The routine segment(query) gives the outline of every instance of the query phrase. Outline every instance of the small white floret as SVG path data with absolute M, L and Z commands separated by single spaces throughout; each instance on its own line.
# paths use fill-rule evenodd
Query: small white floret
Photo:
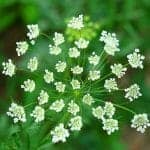
M 127 55 L 128 61 L 132 68 L 138 68 L 143 69 L 143 61 L 145 58 L 145 56 L 141 55 L 139 49 L 135 49 L 135 51 L 131 54 Z
M 45 71 L 44 78 L 44 79 L 46 83 L 50 83 L 54 81 L 54 77 L 53 72 L 51 72 L 46 69 Z
M 38 106 L 36 106 L 33 111 L 30 115 L 31 116 L 34 118 L 36 123 L 43 121 L 45 117 L 45 111 L 42 107 Z
M 84 27 L 83 20 L 83 15 L 82 14 L 77 17 L 73 17 L 68 23 L 68 27 L 74 29 L 80 30 Z
M 61 112 L 65 105 L 64 102 L 64 100 L 62 99 L 58 100 L 55 100 L 57 101 L 53 102 L 49 108 L 51 110 L 53 110 L 57 112 Z
M 65 124 L 61 123 L 53 129 L 50 133 L 52 136 L 52 142 L 55 143 L 62 142 L 66 142 L 66 138 L 70 136 L 69 135 L 68 129 L 66 129 L 65 130 L 64 125 Z
M 6 75 L 7 76 L 8 76 L 12 77 L 15 73 L 16 66 L 14 65 L 11 59 L 8 59 L 8 62 L 4 62 L 2 63 L 3 69 L 2 73 Z
M 8 110 L 7 115 L 13 118 L 14 123 L 16 123 L 20 121 L 21 122 L 26 122 L 26 115 L 23 107 L 19 105 L 15 104 L 17 103 L 12 103 L 10 107 L 9 108 L 9 112 Z
M 35 82 L 33 80 L 29 79 L 25 80 L 27 81 L 24 81 L 23 85 L 21 85 L 21 88 L 23 88 L 25 92 L 33 92 L 35 89 Z
M 17 55 L 20 56 L 25 54 L 28 49 L 29 46 L 27 42 L 26 41 L 22 41 L 20 42 L 16 42 L 16 47 L 17 45 L 16 49 Z
M 66 85 L 61 82 L 55 82 L 54 85 L 56 86 L 56 90 L 59 92 L 64 92 L 65 90 Z
M 128 100 L 133 101 L 135 99 L 139 99 L 137 98 L 143 95 L 140 93 L 140 89 L 138 85 L 136 84 L 134 84 L 129 87 L 130 88 L 125 89 L 126 95 L 125 93 L 125 98 L 130 99 Z
M 118 90 L 117 84 L 115 78 L 111 78 L 106 80 L 105 81 L 104 87 L 110 92 L 114 90 Z
M 37 70 L 38 65 L 38 61 L 37 57 L 34 57 L 30 59 L 27 65 L 27 68 L 31 70 L 31 72 L 35 72 L 33 71 Z

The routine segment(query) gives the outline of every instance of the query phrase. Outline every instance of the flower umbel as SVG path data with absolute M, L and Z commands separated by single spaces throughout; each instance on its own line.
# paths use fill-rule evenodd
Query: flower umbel
M 125 97 L 126 98 L 130 100 L 130 101 L 134 101 L 133 100 L 138 98 L 139 97 L 143 95 L 140 93 L 140 89 L 138 85 L 136 84 L 134 84 L 129 87 L 130 88 L 125 89 L 126 94 Z
M 27 42 L 26 41 L 22 41 L 20 42 L 16 42 L 17 48 L 16 46 L 16 51 L 18 56 L 24 55 L 28 49 L 29 46 Z
M 20 87 L 24 89 L 24 91 L 29 92 L 33 92 L 35 88 L 35 82 L 33 80 L 29 79 L 26 80 L 26 82 L 25 80 L 23 85 L 20 85 L 22 86 Z
M 9 108 L 9 112 L 8 110 L 7 115 L 13 118 L 14 123 L 16 123 L 20 121 L 21 122 L 26 122 L 26 115 L 23 107 L 19 105 L 15 104 L 17 103 L 12 103 L 10 107 Z
M 29 115 L 34 118 L 35 118 L 35 122 L 38 122 L 36 123 L 43 121 L 45 117 L 45 110 L 41 107 L 40 106 L 36 106 L 32 113 Z
M 149 127 L 150 127 L 150 122 L 149 122 L 147 114 L 143 113 L 145 114 L 139 114 L 135 115 L 133 119 L 131 121 L 132 124 L 131 125 L 132 128 L 136 128 L 136 130 L 142 133 L 144 133 L 146 128 Z
M 78 131 L 82 130 L 83 124 L 92 119 L 84 118 L 87 117 L 92 116 L 102 124 L 102 129 L 106 131 L 109 135 L 118 130 L 119 130 L 119 123 L 120 119 L 117 112 L 119 108 L 134 115 L 130 126 L 143 134 L 150 125 L 147 113 L 138 114 L 128 107 L 128 105 L 120 104 L 120 101 L 116 95 L 119 93 L 124 94 L 124 97 L 132 101 L 138 98 L 142 95 L 139 85 L 133 84 L 127 88 L 124 84 L 120 83 L 120 80 L 127 72 L 129 65 L 133 68 L 143 68 L 144 57 L 137 48 L 132 54 L 127 55 L 128 60 L 127 64 L 114 63 L 108 67 L 108 60 L 113 61 L 109 58 L 116 55 L 115 54 L 120 51 L 119 46 L 119 41 L 116 37 L 116 33 L 110 33 L 106 31 L 102 31 L 100 41 L 104 42 L 103 48 L 97 46 L 89 47 L 94 45 L 94 41 L 89 38 L 82 32 L 86 32 L 86 26 L 84 30 L 83 28 L 87 25 L 82 22 L 85 20 L 82 14 L 77 17 L 73 17 L 68 23 L 68 31 L 72 32 L 77 35 L 76 37 L 71 40 L 61 33 L 54 32 L 54 36 L 47 46 L 47 54 L 49 53 L 46 62 L 50 62 L 46 64 L 41 55 L 34 56 L 28 61 L 27 68 L 29 69 L 23 70 L 19 64 L 14 65 L 12 60 L 10 59 L 2 64 L 3 68 L 2 74 L 12 77 L 13 75 L 17 78 L 18 72 L 25 73 L 27 76 L 21 87 L 25 92 L 25 98 L 27 105 L 21 106 L 15 103 L 12 103 L 8 110 L 7 115 L 13 118 L 14 123 L 20 122 L 21 123 L 28 121 L 25 116 L 29 114 L 34 120 L 34 124 L 39 123 L 38 126 L 41 130 L 43 125 L 46 130 L 51 128 L 50 135 L 46 135 L 41 143 L 45 143 L 45 138 L 47 141 L 47 136 L 52 136 L 52 143 L 65 142 L 71 133 L 68 132 Z M 38 25 L 27 25 L 28 31 L 27 35 L 31 43 L 30 45 L 26 41 L 18 42 L 16 50 L 18 56 L 24 55 L 30 48 L 31 44 L 34 44 L 36 39 L 38 43 L 39 34 L 49 39 L 48 35 L 40 32 Z M 32 95 L 30 99 L 28 95 Z M 31 109 L 27 108 L 31 105 Z M 27 113 L 24 113 L 26 109 Z M 119 117 L 119 120 L 115 119 Z M 108 59 L 108 55 L 110 55 Z
M 54 128 L 51 132 L 52 138 L 52 142 L 55 143 L 60 142 L 58 141 L 65 142 L 67 137 L 69 137 L 69 133 L 67 129 L 64 128 L 64 124 L 62 123 L 59 124 L 59 125 Z
M 84 27 L 83 20 L 83 15 L 82 14 L 77 17 L 73 17 L 72 20 L 69 21 L 68 26 L 68 27 L 73 29 L 80 30 Z
M 138 53 L 140 52 L 139 49 L 135 49 L 135 51 L 131 54 L 130 54 L 127 56 L 129 64 L 130 64 L 132 68 L 138 68 L 143 69 L 143 61 L 145 58 L 146 57 Z
M 8 59 L 8 62 L 4 62 L 2 63 L 3 67 L 3 69 L 2 73 L 8 76 L 12 77 L 15 73 L 15 68 L 16 68 L 11 59 Z
M 38 63 L 37 57 L 34 57 L 30 59 L 27 65 L 27 68 L 31 70 L 31 72 L 35 71 L 36 69 L 37 71 Z

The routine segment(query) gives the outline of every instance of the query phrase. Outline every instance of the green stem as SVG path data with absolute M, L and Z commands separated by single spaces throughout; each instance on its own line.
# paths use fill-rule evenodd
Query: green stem
M 48 35 L 44 33 L 41 33 L 39 34 L 49 39 L 50 40 L 51 40 Z
M 30 103 L 24 106 L 24 108 L 26 108 L 36 103 L 37 102 L 33 102 L 31 103 Z

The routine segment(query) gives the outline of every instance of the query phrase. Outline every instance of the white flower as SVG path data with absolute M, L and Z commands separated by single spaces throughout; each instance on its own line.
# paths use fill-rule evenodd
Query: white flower
M 71 71 L 74 73 L 72 74 L 81 74 L 83 71 L 83 67 L 81 67 L 78 65 L 72 68 L 71 67 Z
M 58 61 L 56 65 L 55 66 L 55 67 L 58 73 L 59 72 L 64 72 L 64 71 L 66 67 L 66 62 Z
M 84 49 L 88 47 L 89 41 L 86 40 L 82 38 L 81 38 L 77 41 L 75 41 L 75 45 L 80 49 Z
M 29 46 L 27 42 L 26 41 L 22 41 L 20 42 L 16 42 L 17 47 L 16 48 L 17 55 L 20 56 L 24 54 L 25 54 L 28 49 Z
M 2 73 L 8 76 L 12 77 L 15 73 L 15 68 L 16 68 L 11 59 L 8 59 L 8 62 L 4 62 L 2 63 L 3 69 Z
M 17 103 L 12 103 L 10 107 L 9 108 L 9 112 L 8 110 L 7 115 L 13 118 L 14 123 L 16 123 L 20 121 L 22 122 L 26 122 L 26 115 L 23 107 L 19 105 L 15 104 Z
M 73 89 L 80 89 L 80 82 L 78 80 L 74 79 L 72 79 L 71 84 Z
M 94 65 L 95 66 L 99 63 L 100 57 L 99 56 L 95 54 L 95 53 L 94 51 L 90 57 L 88 57 L 88 59 L 89 63 Z
M 145 58 L 146 57 L 138 53 L 140 52 L 139 49 L 135 49 L 135 51 L 131 54 L 127 55 L 128 61 L 132 68 L 139 68 L 143 69 L 143 61 Z
M 64 38 L 63 34 L 55 32 L 54 35 L 53 41 L 54 41 L 55 46 L 57 46 L 63 43 L 64 42 Z
M 23 85 L 21 85 L 21 88 L 25 89 L 24 90 L 24 91 L 29 92 L 30 92 L 34 91 L 35 87 L 35 82 L 33 80 L 27 79 L 28 80 L 24 81 Z
M 105 52 L 109 54 L 110 55 L 114 56 L 115 52 L 120 51 L 119 47 L 118 49 L 119 43 L 119 42 L 116 37 L 116 34 L 114 33 L 109 33 L 106 31 L 102 31 L 100 39 L 101 42 L 102 40 L 105 44 L 104 48 Z
M 52 55 L 59 55 L 62 51 L 62 49 L 61 48 L 57 46 L 52 46 L 50 43 L 49 48 L 49 53 Z
M 149 127 L 150 127 L 150 122 L 149 122 L 147 114 L 143 113 L 145 114 L 136 114 L 132 120 L 131 121 L 132 124 L 131 125 L 132 128 L 136 128 L 136 130 L 142 133 L 144 133 L 146 128 Z
M 85 104 L 90 105 L 94 102 L 93 97 L 88 93 L 85 95 L 84 95 L 82 100 Z
M 76 116 L 72 118 L 71 117 L 69 124 L 71 132 L 72 131 L 80 131 L 83 125 L 82 123 L 82 119 L 81 116 Z
M 75 47 L 71 48 L 69 48 L 69 54 L 68 52 L 69 56 L 69 57 L 74 58 L 76 58 L 80 56 L 80 51 L 77 51 L 79 50 Z
M 109 135 L 114 132 L 114 131 L 119 129 L 118 124 L 118 120 L 112 119 L 104 119 L 103 122 L 103 129 L 106 130 L 108 135 Z
M 50 83 L 54 81 L 53 72 L 51 72 L 46 69 L 45 71 L 44 78 L 44 79 L 46 83 Z
M 120 49 L 116 47 L 111 47 L 113 46 L 107 45 L 105 43 L 104 49 L 107 54 L 114 56 L 116 54 L 114 53 L 120 51 Z
M 139 97 L 143 95 L 140 93 L 140 89 L 138 85 L 136 84 L 134 84 L 129 87 L 130 88 L 125 89 L 126 94 L 125 97 L 126 98 L 130 100 L 130 101 L 134 101 L 133 100 L 138 98 Z
M 88 80 L 90 80 L 94 81 L 100 78 L 100 71 L 98 70 L 92 70 L 94 71 L 89 71 L 89 75 Z
M 121 78 L 124 74 L 125 76 L 125 73 L 127 70 L 128 69 L 122 66 L 124 65 L 120 64 L 115 64 L 111 66 L 112 73 L 114 74 L 119 78 Z
M 42 89 L 38 97 L 39 105 L 40 105 L 44 104 L 48 102 L 49 96 L 47 92 L 43 90 Z
M 64 92 L 65 90 L 66 85 L 61 82 L 55 82 L 54 86 L 55 85 L 56 86 L 56 90 L 59 92 Z
M 105 80 L 105 82 L 104 87 L 110 92 L 113 90 L 118 90 L 117 84 L 114 78 L 112 78 Z
M 65 142 L 67 137 L 69 137 L 69 133 L 67 128 L 66 130 L 64 127 L 64 125 L 65 124 L 61 123 L 59 125 L 54 128 L 51 132 L 52 138 L 52 142 L 54 143 L 58 143 L 60 141 Z
M 37 70 L 38 65 L 38 61 L 37 57 L 34 57 L 30 59 L 27 65 L 27 68 L 31 70 L 32 73 L 34 71 Z
M 30 115 L 31 116 L 34 118 L 35 118 L 35 122 L 38 122 L 36 123 L 43 121 L 45 117 L 45 111 L 42 107 L 38 106 L 36 106 L 33 111 Z
M 104 113 L 105 113 L 102 107 L 100 106 L 99 106 L 95 108 L 92 108 L 92 112 L 93 116 L 97 118 L 98 119 L 102 119 L 103 120 Z
M 109 116 L 107 117 L 112 118 L 115 113 L 115 109 L 116 110 L 112 103 L 110 102 L 105 102 L 104 111 L 106 116 Z
M 39 32 L 39 28 L 37 24 L 33 25 L 34 24 L 30 25 L 27 25 L 27 27 L 29 31 L 27 34 L 27 35 L 31 41 L 32 42 L 30 43 L 34 45 L 35 41 L 33 40 L 35 39 L 39 36 L 40 30 Z
M 57 112 L 61 112 L 65 105 L 63 99 L 59 99 L 61 100 L 55 100 L 57 101 L 53 102 L 49 108 L 51 110 L 53 110 Z
M 68 26 L 70 28 L 76 29 L 79 30 L 84 27 L 83 22 L 83 15 L 82 14 L 77 17 L 73 17 L 72 20 L 69 21 Z
M 70 103 L 68 103 L 68 107 L 67 111 L 72 114 L 75 115 L 80 111 L 79 106 L 75 103 L 73 101 L 72 99 Z

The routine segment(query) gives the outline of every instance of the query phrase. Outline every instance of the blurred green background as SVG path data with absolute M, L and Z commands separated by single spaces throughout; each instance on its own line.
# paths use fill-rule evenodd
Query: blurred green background
M 43 63 L 40 67 L 51 60 L 46 53 L 48 41 L 43 38 L 39 38 L 38 42 L 30 53 L 21 59 L 17 57 L 15 49 L 17 41 L 25 40 L 26 34 L 26 24 L 39 24 L 41 30 L 48 34 L 52 38 L 54 31 L 65 32 L 66 23 L 66 19 L 79 14 L 83 14 L 90 17 L 95 26 L 91 25 L 92 31 L 87 31 L 90 35 L 92 34 L 95 39 L 98 39 L 102 30 L 104 29 L 111 32 L 115 32 L 120 40 L 120 45 L 121 51 L 112 61 L 119 61 L 124 63 L 125 59 L 125 55 L 132 51 L 135 48 L 140 48 L 142 53 L 146 56 L 145 66 L 145 70 L 129 70 L 127 75 L 121 84 L 126 85 L 129 83 L 138 83 L 141 87 L 143 95 L 140 99 L 126 106 L 128 106 L 139 113 L 146 112 L 150 115 L 150 43 L 150 15 L 149 17 L 150 4 L 150 0 L 80 0 L 4 0 L 0 0 L 0 63 L 10 58 L 17 62 L 20 66 L 24 67 L 27 61 L 30 56 L 37 56 Z M 55 150 L 85 150 L 83 149 L 92 150 L 150 150 L 150 145 L 149 141 L 150 137 L 150 129 L 143 135 L 137 133 L 129 127 L 131 115 L 126 112 L 119 112 L 121 127 L 120 131 L 109 136 L 102 130 L 99 122 L 95 119 L 89 117 L 86 122 L 82 131 L 71 136 L 65 144 L 52 145 L 49 138 L 41 143 L 41 141 L 48 131 L 51 125 L 48 120 L 45 123 L 42 128 L 34 124 L 31 127 L 31 122 L 21 127 L 24 132 L 20 132 L 20 126 L 11 124 L 12 122 L 5 114 L 11 102 L 12 98 L 23 104 L 27 104 L 35 98 L 37 93 L 29 95 L 23 94 L 19 87 L 26 76 L 21 73 L 13 78 L 8 78 L 2 75 L 1 76 L 0 81 L 0 150 L 37 150 L 45 150 L 50 149 Z M 42 79 L 37 79 L 34 77 L 38 82 L 39 90 L 43 83 Z M 98 49 L 99 45 L 97 41 L 96 44 L 92 44 L 92 49 Z M 117 99 L 121 101 L 121 96 L 117 94 Z

